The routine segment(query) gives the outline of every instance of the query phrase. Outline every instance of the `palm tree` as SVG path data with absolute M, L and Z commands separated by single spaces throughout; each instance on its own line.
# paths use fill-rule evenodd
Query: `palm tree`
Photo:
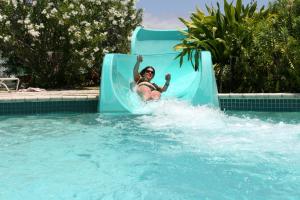
M 228 78 L 227 82 L 230 88 L 237 89 L 232 85 L 241 81 L 242 75 L 238 73 L 242 71 L 237 69 L 243 67 L 240 63 L 244 62 L 242 54 L 246 54 L 247 48 L 252 43 L 252 33 L 251 24 L 255 23 L 258 19 L 265 18 L 268 14 L 268 10 L 265 10 L 263 6 L 258 13 L 256 12 L 257 6 L 257 2 L 253 2 L 244 6 L 242 4 L 242 0 L 237 0 L 235 5 L 224 0 L 224 13 L 222 13 L 219 3 L 217 3 L 217 8 L 206 6 L 208 13 L 208 15 L 198 9 L 191 16 L 189 21 L 179 18 L 184 23 L 187 28 L 187 31 L 181 31 L 186 37 L 181 43 L 175 46 L 175 49 L 181 51 L 176 58 L 180 58 L 180 62 L 182 65 L 183 58 L 186 54 L 193 64 L 195 70 L 199 70 L 199 55 L 202 50 L 208 50 L 212 53 L 214 66 L 216 72 L 219 88 L 222 93 L 222 88 L 223 78 Z

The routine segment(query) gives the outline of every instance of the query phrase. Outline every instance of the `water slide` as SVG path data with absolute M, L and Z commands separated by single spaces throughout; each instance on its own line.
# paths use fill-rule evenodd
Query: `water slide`
M 154 67 L 156 71 L 155 78 L 151 81 L 158 85 L 163 86 L 165 82 L 165 73 L 171 73 L 171 81 L 168 90 L 162 94 L 162 99 L 177 99 L 187 101 L 196 106 L 206 104 L 215 107 L 219 107 L 215 77 L 214 71 L 212 65 L 211 52 L 203 51 L 200 58 L 200 71 L 194 71 L 191 62 L 185 58 L 182 66 L 180 68 L 179 59 L 174 59 L 178 54 L 173 47 L 180 42 L 184 36 L 178 31 L 174 30 L 151 30 L 138 27 L 133 33 L 131 45 L 131 54 L 107 54 L 103 60 L 99 108 L 100 113 L 141 113 L 141 108 L 146 103 L 141 101 L 140 97 L 132 90 L 131 85 L 133 81 L 133 68 L 136 62 L 137 55 L 143 55 L 143 61 L 140 66 L 140 70 L 149 65 Z

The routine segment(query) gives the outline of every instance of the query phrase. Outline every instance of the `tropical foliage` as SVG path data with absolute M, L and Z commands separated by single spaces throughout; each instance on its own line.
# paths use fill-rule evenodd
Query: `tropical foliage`
M 116 0 L 1 0 L 0 5 L 0 52 L 6 61 L 4 65 L 10 73 L 19 75 L 23 74 L 29 76 L 29 84 L 41 87 L 57 87 L 72 86 L 88 84 L 95 84 L 99 79 L 99 70 L 104 54 L 108 52 L 128 52 L 129 46 L 130 34 L 135 27 L 140 24 L 142 16 L 141 10 L 135 10 L 135 0 L 126 0 L 122 1 Z
M 188 55 L 188 57 L 194 64 L 195 71 L 199 69 L 199 55 L 202 50 L 207 50 L 211 51 L 213 57 L 214 67 L 216 72 L 219 92 L 300 92 L 300 25 L 300 0 L 278 0 L 271 4 L 266 8 L 257 8 L 257 2 L 253 1 L 249 4 L 243 5 L 241 0 L 237 0 L 235 4 L 225 1 L 223 10 L 218 3 L 216 8 L 207 6 L 207 15 L 198 9 L 191 16 L 190 21 L 179 18 L 187 26 L 187 31 L 182 31 L 186 38 L 174 48 L 181 51 L 178 56 L 182 62 L 184 56 Z

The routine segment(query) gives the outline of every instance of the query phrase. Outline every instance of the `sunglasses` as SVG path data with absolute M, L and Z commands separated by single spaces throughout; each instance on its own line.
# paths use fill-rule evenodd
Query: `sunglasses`
M 149 73 L 154 74 L 154 71 L 150 70 L 146 70 L 146 73 Z

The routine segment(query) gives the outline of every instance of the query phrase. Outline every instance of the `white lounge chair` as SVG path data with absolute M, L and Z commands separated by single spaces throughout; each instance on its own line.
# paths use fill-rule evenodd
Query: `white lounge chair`
M 20 82 L 19 78 L 0 78 L 0 86 L 4 86 L 8 92 L 9 91 L 10 91 L 8 87 L 4 82 L 7 81 L 17 81 L 16 86 L 16 91 L 18 91 L 19 83 Z

